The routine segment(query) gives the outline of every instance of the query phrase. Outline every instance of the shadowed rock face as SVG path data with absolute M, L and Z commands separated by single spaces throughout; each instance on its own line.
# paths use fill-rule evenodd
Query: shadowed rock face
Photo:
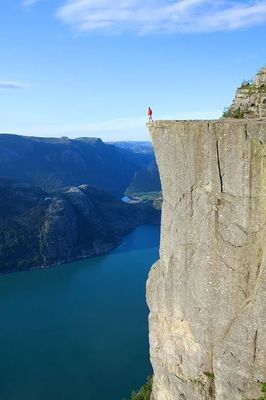
M 160 260 L 152 267 L 147 285 L 147 299 L 150 310 L 149 323 L 151 361 L 154 369 L 153 400 L 236 400 L 257 399 L 261 397 L 261 383 L 266 381 L 266 167 L 266 121 L 250 120 L 188 121 L 159 121 L 148 125 L 153 141 L 162 183 L 163 197 Z

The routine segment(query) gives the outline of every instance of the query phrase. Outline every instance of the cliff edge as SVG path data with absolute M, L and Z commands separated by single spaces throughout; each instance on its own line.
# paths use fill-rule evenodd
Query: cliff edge
M 150 310 L 149 323 L 151 360 L 154 371 L 152 400 L 252 400 L 262 398 L 262 386 L 266 381 L 266 167 L 266 120 L 222 119 L 215 121 L 159 121 L 148 125 L 153 140 L 162 183 L 163 197 L 160 260 L 152 267 L 147 284 L 147 299 Z

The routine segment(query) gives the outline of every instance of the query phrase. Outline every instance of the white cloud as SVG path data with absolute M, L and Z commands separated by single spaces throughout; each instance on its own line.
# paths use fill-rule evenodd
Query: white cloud
M 136 32 L 139 34 L 158 33 L 195 32 L 208 32 L 229 30 L 233 30 L 266 23 L 266 0 L 144 0 L 65 0 L 61 7 L 58 9 L 56 15 L 63 21 L 82 31 L 101 31 L 113 33 Z
M 28 86 L 24 84 L 19 82 L 13 81 L 0 81 L 0 89 L 23 89 L 27 87 Z

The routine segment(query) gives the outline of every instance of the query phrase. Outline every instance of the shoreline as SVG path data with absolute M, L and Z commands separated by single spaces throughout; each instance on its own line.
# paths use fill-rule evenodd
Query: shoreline
M 1 276 L 30 271 L 41 269 L 41 270 L 59 267 L 65 264 L 69 264 L 75 261 L 80 261 L 93 258 L 102 256 L 107 255 L 113 250 L 123 243 L 126 237 L 130 234 L 134 232 L 138 227 L 146 225 L 160 225 L 160 223 L 150 223 L 148 224 L 140 224 L 136 226 L 124 235 L 123 236 L 120 240 L 120 241 L 115 244 L 114 244 L 108 249 L 99 253 L 90 254 L 90 255 L 74 257 L 68 260 L 65 260 L 51 264 L 47 265 L 40 265 L 27 268 L 8 271 L 0 272 L 0 278 L 1 280 Z

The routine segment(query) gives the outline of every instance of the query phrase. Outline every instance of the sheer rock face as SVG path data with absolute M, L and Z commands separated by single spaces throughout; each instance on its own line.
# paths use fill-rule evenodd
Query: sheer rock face
M 243 82 L 242 86 L 237 89 L 236 95 L 234 100 L 228 111 L 226 112 L 226 116 L 232 117 L 245 118 L 266 118 L 266 65 L 258 71 L 253 81 L 249 82 Z
M 188 121 L 158 121 L 148 126 L 152 136 L 162 183 L 163 200 L 160 260 L 152 267 L 147 284 L 147 299 L 150 310 L 149 322 L 151 359 L 154 371 L 153 400 L 236 400 L 259 399 L 261 395 L 261 383 L 266 381 L 266 163 L 266 121 L 250 120 Z

